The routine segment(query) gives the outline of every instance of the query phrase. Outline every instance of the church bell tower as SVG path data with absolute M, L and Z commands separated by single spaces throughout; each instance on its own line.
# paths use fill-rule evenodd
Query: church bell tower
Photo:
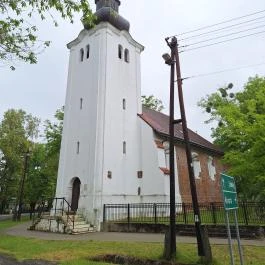
M 130 26 L 129 22 L 119 14 L 120 0 L 95 0 L 97 21 L 94 27 L 90 28 L 85 25 L 78 37 L 67 45 L 70 51 L 63 134 L 62 138 L 59 167 L 56 193 L 56 197 L 65 197 L 70 204 L 73 210 L 81 214 L 91 223 L 98 225 L 102 220 L 103 204 L 108 203 L 127 203 L 138 202 L 137 191 L 138 184 L 137 172 L 142 171 L 140 146 L 141 136 L 140 122 L 137 115 L 141 112 L 141 90 L 140 55 L 144 47 L 133 39 L 129 32 Z

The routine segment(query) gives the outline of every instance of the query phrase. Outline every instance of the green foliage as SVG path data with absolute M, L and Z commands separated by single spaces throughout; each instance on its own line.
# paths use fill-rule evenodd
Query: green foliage
M 225 151 L 224 161 L 228 166 L 228 170 L 229 174 L 236 176 L 237 184 L 239 188 L 240 194 L 243 198 L 248 199 L 265 200 L 265 78 L 261 77 L 250 78 L 242 92 L 232 93 L 228 93 L 232 86 L 231 84 L 224 88 L 220 88 L 217 92 L 207 96 L 199 102 L 199 106 L 205 109 L 211 116 L 207 123 L 217 120 L 217 126 L 211 131 L 216 144 L 220 145 Z
M 23 202 L 29 204 L 33 209 L 36 203 L 42 199 L 52 198 L 54 196 L 57 176 L 61 139 L 63 124 L 63 108 L 58 110 L 55 115 L 56 121 L 53 123 L 49 121 L 45 121 L 45 143 L 38 143 L 38 136 L 40 120 L 22 110 L 9 110 L 5 112 L 4 117 L 0 125 L 0 187 L 1 191 L 0 196 L 0 212 L 4 210 L 10 202 L 16 198 L 23 172 L 27 170 L 25 182 Z M 31 149 L 28 162 L 28 168 L 24 169 L 24 162 L 25 154 L 29 148 Z
M 38 39 L 37 34 L 38 28 L 34 25 L 32 25 L 33 16 L 38 16 L 43 20 L 45 20 L 47 16 L 51 18 L 55 26 L 57 26 L 57 22 L 52 14 L 59 14 L 64 19 L 68 19 L 72 24 L 75 11 L 76 12 L 82 12 L 82 20 L 84 24 L 92 26 L 95 19 L 87 0 L 81 0 L 77 1 L 73 0 L 51 0 L 47 1 L 43 0 L 0 0 L 0 62 L 4 63 L 5 62 L 12 64 L 14 60 L 21 60 L 33 64 L 37 62 L 37 55 L 50 45 L 50 41 L 42 41 Z M 10 68 L 15 71 L 15 67 L 11 64 Z
M 1 189 L 0 198 L 0 211 L 4 208 L 12 198 L 16 197 L 20 178 L 23 172 L 23 158 L 25 153 L 28 149 L 32 142 L 37 137 L 40 120 L 36 118 L 22 110 L 17 110 L 11 109 L 5 112 L 3 119 L 0 124 L 0 148 L 2 155 L 0 173 L 0 185 Z
M 63 108 L 57 110 L 55 115 L 56 121 L 53 123 L 49 121 L 45 121 L 45 137 L 47 142 L 46 144 L 47 158 L 47 162 L 49 166 L 49 172 L 50 176 L 52 176 L 54 180 L 54 186 L 53 188 L 55 192 L 55 187 L 58 169 L 59 159 L 60 150 L 63 126 L 64 111 Z
M 153 110 L 155 110 L 159 112 L 160 112 L 164 109 L 163 102 L 159 99 L 155 98 L 155 96 L 153 95 L 147 96 L 143 95 L 141 98 L 141 103 L 142 101 L 143 106 Z

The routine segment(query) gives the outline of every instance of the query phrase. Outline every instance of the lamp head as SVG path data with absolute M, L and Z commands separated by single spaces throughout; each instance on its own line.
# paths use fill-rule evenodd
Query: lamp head
M 164 60 L 166 64 L 171 65 L 173 62 L 173 60 L 172 60 L 170 55 L 167 53 L 166 53 L 162 55 L 162 57 Z

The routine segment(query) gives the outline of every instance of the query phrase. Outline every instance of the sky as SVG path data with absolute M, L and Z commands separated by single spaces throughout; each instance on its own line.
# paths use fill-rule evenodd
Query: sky
M 164 113 L 168 113 L 170 68 L 163 61 L 162 54 L 170 51 L 165 41 L 166 37 L 181 33 L 260 11 L 265 9 L 265 0 L 255 0 L 249 1 L 241 0 L 145 0 L 121 0 L 120 14 L 131 23 L 130 33 L 135 40 L 146 47 L 141 57 L 142 95 L 153 95 L 162 100 L 165 107 Z M 74 25 L 58 18 L 59 27 L 54 27 L 51 20 L 41 22 L 36 18 L 32 18 L 32 23 L 36 23 L 39 29 L 38 34 L 42 40 L 48 40 L 52 42 L 50 47 L 40 54 L 36 65 L 30 65 L 21 62 L 16 65 L 16 70 L 12 71 L 7 67 L 0 67 L 0 120 L 4 112 L 11 108 L 22 109 L 44 120 L 53 118 L 55 111 L 64 105 L 65 99 L 69 52 L 65 44 L 76 38 L 83 27 L 77 14 Z M 179 54 L 183 78 L 191 76 L 251 65 L 265 63 L 265 33 Z M 242 90 L 249 77 L 257 75 L 264 76 L 265 64 L 251 67 L 198 78 L 188 79 L 183 82 L 184 99 L 185 103 L 188 127 L 207 139 L 211 141 L 211 128 L 213 124 L 203 123 L 210 117 L 196 105 L 200 99 L 214 92 L 219 88 L 230 83 L 234 84 L 234 91 Z M 175 119 L 179 117 L 177 96 L 175 102 L 176 115 Z M 265 16 L 265 12 L 252 16 L 255 18 Z M 245 34 L 261 31 L 265 28 L 260 28 L 255 31 L 246 32 Z M 95 10 L 94 1 L 90 0 L 91 8 Z M 258 25 L 265 26 L 265 19 Z M 193 32 L 190 36 L 201 32 Z

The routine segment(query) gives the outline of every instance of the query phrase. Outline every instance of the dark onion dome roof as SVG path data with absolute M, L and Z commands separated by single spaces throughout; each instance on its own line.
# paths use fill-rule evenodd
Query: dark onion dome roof
M 138 114 L 151 128 L 159 134 L 165 137 L 169 137 L 169 116 L 157 111 L 149 109 L 143 106 L 142 110 L 142 114 Z M 188 129 L 189 136 L 191 145 L 197 147 L 202 148 L 220 155 L 224 154 L 221 148 L 213 144 L 201 136 L 194 132 L 190 129 Z M 181 124 L 176 124 L 174 130 L 175 141 L 183 142 L 184 138 Z
M 119 15 L 119 11 L 120 1 L 118 0 L 95 0 L 96 6 L 96 10 L 95 15 L 97 18 L 96 24 L 98 24 L 101 22 L 108 22 L 118 29 L 121 30 L 125 30 L 129 32 L 130 27 L 130 23 L 125 19 L 121 16 Z

